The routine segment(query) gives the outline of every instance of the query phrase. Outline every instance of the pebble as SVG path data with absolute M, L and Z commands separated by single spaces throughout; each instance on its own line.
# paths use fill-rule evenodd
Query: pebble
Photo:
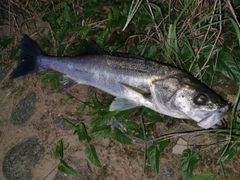
M 13 125 L 17 125 L 22 126 L 28 121 L 33 113 L 35 105 L 36 99 L 36 94 L 33 92 L 29 92 L 24 99 L 23 99 L 17 104 L 12 112 L 10 119 L 10 121 Z
M 3 174 L 6 179 L 7 180 L 31 180 L 32 178 L 31 172 L 38 162 L 43 155 L 44 153 L 44 147 L 40 144 L 38 139 L 37 136 L 32 136 L 12 147 L 6 154 L 3 161 L 2 170 Z

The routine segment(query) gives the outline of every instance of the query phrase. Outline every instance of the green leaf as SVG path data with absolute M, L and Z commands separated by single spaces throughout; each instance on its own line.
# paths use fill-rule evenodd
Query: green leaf
M 108 15 L 107 27 L 111 27 L 113 19 L 113 15 L 112 10 L 109 10 Z
M 70 95 L 68 96 L 67 97 L 64 101 L 64 103 L 66 103 L 74 98 L 74 97 Z
M 0 42 L 0 46 L 4 49 L 5 48 L 10 44 L 13 42 L 13 38 L 9 38 L 7 39 L 6 39 Z
M 240 117 L 236 116 L 234 119 L 234 122 L 239 123 L 240 123 Z
M 56 23 L 59 25 L 61 25 L 61 23 L 63 20 L 63 16 L 60 16 L 60 17 L 56 19 Z
M 81 124 L 77 126 L 76 130 L 78 133 L 79 141 L 82 142 L 90 142 L 91 138 L 89 137 L 85 127 L 84 124 Z
M 113 46 L 109 46 L 108 49 L 109 52 L 114 52 L 119 51 L 117 50 L 123 47 L 123 44 L 117 43 L 118 42 L 114 43 L 114 45 Z
M 18 52 L 19 48 L 18 46 L 13 46 L 11 50 L 9 59 L 11 60 L 15 60 L 17 52 Z
M 182 176 L 184 180 L 189 180 L 192 175 L 192 172 L 195 164 L 196 164 L 200 157 L 199 156 L 197 153 L 195 153 L 188 149 L 185 149 L 182 154 L 181 165 L 181 170 Z
M 102 46 L 104 43 L 106 39 L 109 32 L 109 28 L 104 28 L 106 29 L 103 29 L 98 38 L 97 43 L 98 45 Z
M 129 11 L 130 7 L 128 3 L 127 2 L 123 2 L 123 6 L 122 15 L 126 17 L 128 16 Z
M 96 95 L 95 93 L 92 97 L 92 101 L 93 103 L 95 108 L 101 109 L 102 107 L 102 105 L 98 100 L 96 96 Z
M 54 36 L 55 40 L 59 42 L 60 43 L 61 43 L 67 34 L 67 31 L 69 27 L 68 23 L 65 23 L 62 28 L 61 28 L 57 31 L 55 32 Z
M 93 108 L 95 109 L 91 109 L 93 110 L 85 114 L 88 116 L 93 116 L 99 113 L 101 110 L 97 108 Z
M 238 0 L 233 0 L 231 1 L 232 3 L 234 8 L 238 7 L 240 5 L 240 1 Z
M 109 12 L 108 21 L 108 27 L 112 28 L 114 29 L 119 27 L 122 28 L 125 22 L 125 19 L 123 22 L 121 18 L 120 19 L 121 14 L 119 8 L 119 6 L 115 5 L 114 4 L 112 8 Z
M 190 59 L 192 54 L 191 53 L 188 46 L 186 45 L 185 47 L 184 45 L 180 51 L 180 54 L 179 55 L 184 62 L 185 62 Z
M 64 10 L 63 14 L 65 19 L 67 22 L 71 22 L 72 17 L 72 13 L 70 8 L 67 4 L 64 9 Z
M 95 16 L 96 12 L 96 7 L 88 7 L 90 8 L 86 8 L 83 13 L 84 17 L 84 19 L 88 19 L 87 18 Z
M 78 26 L 74 26 L 70 29 L 74 32 L 82 31 L 81 34 L 81 39 L 86 39 L 87 34 L 89 33 L 92 28 L 92 27 Z
M 95 120 L 90 123 L 90 126 L 93 127 L 99 127 L 105 125 L 107 123 L 108 119 L 105 119 L 101 117 L 103 116 L 99 116 L 99 117 L 95 119 Z
M 57 56 L 63 56 L 64 50 L 65 52 L 66 44 L 62 44 L 58 47 L 57 52 Z
M 82 106 L 80 107 L 79 112 L 82 113 L 85 109 L 87 106 L 91 105 L 91 103 L 89 102 L 84 102 Z
M 63 161 L 61 158 L 60 163 L 58 166 L 58 170 L 59 170 L 67 174 L 73 175 L 77 175 L 77 173 L 73 168 L 68 165 L 67 164 L 64 160 Z
M 69 121 L 65 119 L 63 119 L 64 122 L 69 128 L 74 129 L 72 128 L 76 129 L 77 126 Z
M 52 72 L 54 73 L 45 74 L 41 75 L 40 78 L 43 84 L 50 83 L 50 84 L 53 90 L 54 89 L 58 89 L 59 87 L 59 83 L 60 79 L 59 77 L 59 73 L 58 73 Z
M 190 178 L 190 180 L 213 180 L 214 178 L 214 174 L 210 173 L 201 173 L 203 174 L 196 175 Z
M 61 2 L 57 0 L 55 0 L 55 5 L 53 9 L 54 11 L 52 12 L 62 11 L 65 6 L 67 6 L 67 2 Z
M 118 115 L 119 113 L 119 111 L 117 110 L 113 110 L 115 111 L 110 111 L 106 112 L 103 116 L 103 119 L 108 119 L 113 118 L 113 117 Z
M 112 132 L 112 137 L 116 140 L 122 143 L 127 144 L 132 144 L 132 140 L 126 136 L 125 135 L 125 134 L 121 132 L 121 131 L 117 129 L 113 129 Z
M 163 152 L 166 147 L 167 147 L 169 143 L 169 139 L 165 139 L 159 142 L 154 143 L 154 147 L 155 146 L 158 148 L 159 152 Z
M 61 160 L 63 157 L 63 146 L 62 141 L 58 141 L 56 145 L 55 158 L 57 160 Z
M 219 58 L 216 65 L 216 71 L 217 71 L 223 74 L 227 77 L 231 79 L 236 82 L 240 83 L 240 71 L 235 62 L 230 53 L 226 52 L 222 52 L 219 54 Z
M 160 117 L 159 113 L 156 112 L 150 109 L 143 107 L 143 117 L 153 122 L 162 122 L 162 118 Z
M 137 45 L 132 47 L 131 47 L 129 51 L 129 53 L 134 54 L 141 54 L 147 49 L 145 48 L 150 48 L 148 46 L 144 45 Z
M 147 135 L 144 135 L 141 131 L 137 130 L 135 131 L 134 132 L 134 136 L 137 138 L 144 140 L 148 140 L 149 139 L 145 136 Z
M 50 39 L 44 38 L 40 40 L 40 43 L 41 47 L 48 48 L 53 48 L 53 46 L 51 42 L 48 40 Z
M 46 22 L 46 21 L 50 24 L 52 28 L 56 28 L 57 24 L 56 23 L 56 17 L 54 11 L 47 11 L 45 15 L 43 16 L 42 20 Z
M 119 8 L 115 3 L 115 6 L 114 4 L 112 8 L 113 16 L 113 20 L 117 22 L 118 21 L 121 14 L 120 13 Z
M 91 27 L 87 27 L 82 31 L 81 35 L 81 39 L 85 39 L 92 28 Z
M 147 58 L 154 59 L 155 56 L 157 52 L 157 47 L 155 46 L 150 46 L 149 50 L 148 48 L 147 54 L 146 52 L 145 55 Z
M 160 153 L 168 146 L 169 142 L 168 138 L 167 140 L 166 138 L 165 140 L 155 143 L 151 146 L 148 149 L 148 158 L 152 168 L 153 169 L 155 173 L 159 173 L 159 161 Z
M 139 128 L 139 127 L 136 123 L 132 122 L 122 122 L 122 125 L 128 130 L 138 130 Z
M 130 114 L 139 109 L 143 107 L 136 107 L 134 108 L 122 111 L 119 112 L 117 116 L 118 117 L 122 119 L 127 119 L 130 115 Z
M 233 128 L 240 129 L 240 117 L 236 116 L 233 120 Z M 235 133 L 239 135 L 240 133 L 238 132 L 239 133 Z M 238 139 L 239 139 L 239 138 L 238 137 Z
M 232 144 L 228 144 L 224 145 L 220 154 L 225 153 L 221 156 L 221 160 L 222 162 L 230 159 L 235 155 L 236 155 L 238 151 L 238 147 L 236 143 L 230 143 Z
M 88 158 L 95 166 L 100 167 L 101 165 L 100 161 L 99 160 L 94 146 L 92 145 L 91 145 L 85 149 L 85 153 Z
M 84 30 L 86 28 L 83 26 L 74 26 L 70 29 L 74 32 L 76 32 Z
M 118 111 L 113 111 L 105 112 L 106 111 L 100 113 L 103 114 L 104 115 L 99 115 L 95 120 L 90 123 L 91 128 L 92 127 L 105 125 L 109 119 L 110 120 L 112 118 L 114 118 L 118 113 Z M 100 110 L 98 111 L 100 112 Z
M 112 136 L 112 130 L 110 126 L 109 125 L 105 125 L 103 126 L 95 127 L 89 132 L 89 136 L 94 137 L 108 137 Z
M 150 163 L 153 170 L 156 174 L 159 173 L 159 162 L 160 152 L 157 147 L 158 146 L 153 145 L 149 147 L 147 151 L 148 153 L 148 158 Z

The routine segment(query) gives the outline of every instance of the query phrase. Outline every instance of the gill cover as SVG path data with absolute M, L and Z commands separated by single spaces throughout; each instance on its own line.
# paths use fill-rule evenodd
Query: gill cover
M 178 78 L 179 77 L 173 76 L 169 77 L 167 77 L 163 79 L 158 79 L 153 81 L 152 84 L 151 92 L 154 103 L 157 106 L 154 108 L 158 109 L 158 111 L 166 115 L 167 115 L 178 118 L 188 118 L 185 113 L 181 112 L 181 109 L 180 111 L 173 102 L 175 101 L 175 97 L 178 91 L 181 87 L 181 83 Z

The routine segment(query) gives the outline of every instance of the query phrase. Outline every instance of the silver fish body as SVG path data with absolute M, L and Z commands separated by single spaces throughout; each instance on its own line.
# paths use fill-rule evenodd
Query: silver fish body
M 26 35 L 24 35 L 21 42 L 21 56 L 19 64 L 10 77 L 15 78 L 26 74 L 40 71 L 46 69 L 51 69 L 65 74 L 64 79 L 65 84 L 61 88 L 66 89 L 76 84 L 86 84 L 100 89 L 116 97 L 110 107 L 110 110 L 123 110 L 139 106 L 145 106 L 157 112 L 177 118 L 192 119 L 198 122 L 198 125 L 206 129 L 215 126 L 213 125 L 224 126 L 225 124 L 221 118 L 230 106 L 217 94 L 205 85 L 186 72 L 170 65 L 164 64 L 141 57 L 123 53 L 119 53 L 112 55 L 103 52 L 95 43 L 91 42 L 83 48 L 82 55 L 75 57 L 55 57 L 49 56 L 42 52 L 35 43 Z

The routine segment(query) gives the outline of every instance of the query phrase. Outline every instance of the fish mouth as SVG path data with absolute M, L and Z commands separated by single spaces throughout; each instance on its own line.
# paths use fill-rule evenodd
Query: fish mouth
M 217 110 L 211 114 L 211 115 L 204 118 L 199 121 L 198 124 L 199 126 L 205 129 L 212 128 L 222 128 L 226 127 L 226 123 L 222 117 L 223 117 L 229 108 L 229 105 L 227 105 Z

